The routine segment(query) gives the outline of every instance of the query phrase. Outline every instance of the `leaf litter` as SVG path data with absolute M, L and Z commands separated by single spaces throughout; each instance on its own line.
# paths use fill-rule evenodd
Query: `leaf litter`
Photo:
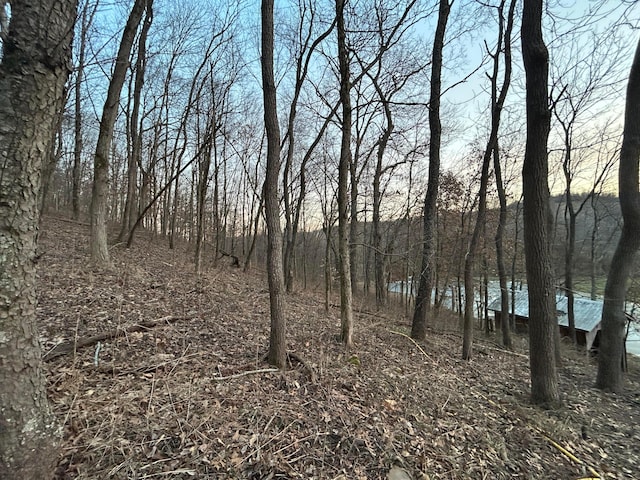
M 264 361 L 269 335 L 269 300 L 264 271 L 243 272 L 226 265 L 208 265 L 204 273 L 196 277 L 186 245 L 170 250 L 161 238 L 142 233 L 130 250 L 118 244 L 111 248 L 113 266 L 105 268 L 92 267 L 87 259 L 88 233 L 86 226 L 51 216 L 44 217 L 40 243 L 38 316 L 44 355 L 67 345 L 66 352 L 46 362 L 50 402 L 65 432 L 55 479 L 418 479 L 638 478 L 640 467 L 640 367 L 632 359 L 625 392 L 616 396 L 594 389 L 595 362 L 566 348 L 560 379 L 563 407 L 547 411 L 529 404 L 529 371 L 525 339 L 519 338 L 515 353 L 501 350 L 498 338 L 477 335 L 473 361 L 462 361 L 455 317 L 431 326 L 426 342 L 415 343 L 407 335 L 411 326 L 402 310 L 355 311 L 355 347 L 347 353 L 337 340 L 340 321 L 337 307 L 325 314 L 322 294 L 304 291 L 287 296 L 289 366 L 284 373 L 271 368 Z M 99 343 L 82 345 L 82 339 L 105 337 Z

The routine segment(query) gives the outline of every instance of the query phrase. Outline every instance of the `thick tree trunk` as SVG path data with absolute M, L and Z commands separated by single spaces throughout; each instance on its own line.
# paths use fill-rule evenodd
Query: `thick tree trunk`
M 634 57 L 628 84 L 623 139 L 620 155 L 619 176 L 619 187 L 620 203 L 623 219 L 622 233 L 613 257 L 605 289 L 605 297 L 602 315 L 602 323 L 601 338 L 596 386 L 604 390 L 618 392 L 623 389 L 623 371 L 622 367 L 625 350 L 624 340 L 626 331 L 625 300 L 628 281 L 637 251 L 640 247 L 640 204 L 639 181 L 640 143 L 640 119 L 637 114 L 640 110 L 640 41 Z
M 435 35 L 432 56 L 431 87 L 430 91 L 429 110 L 430 141 L 429 146 L 429 179 L 424 204 L 423 242 L 422 263 L 414 313 L 413 317 L 411 337 L 422 341 L 426 335 L 426 313 L 430 305 L 432 285 L 432 276 L 434 268 L 433 259 L 434 255 L 436 230 L 436 213 L 440 171 L 440 154 L 441 136 L 442 130 L 440 116 L 441 77 L 445 32 L 451 6 L 448 0 L 440 0 L 438 20 Z
M 283 268 L 282 257 L 282 237 L 279 214 L 278 182 L 280 167 L 280 135 L 278 122 L 273 64 L 274 45 L 273 0 L 262 0 L 262 73 L 265 123 L 267 138 L 267 159 L 264 195 L 268 239 L 267 254 L 267 265 L 270 300 L 271 323 L 268 362 L 284 370 L 286 364 L 286 327 Z
M 110 262 L 107 240 L 107 222 L 109 159 L 109 155 L 113 137 L 114 125 L 117 117 L 121 91 L 124 83 L 129 63 L 130 54 L 138 26 L 142 18 L 147 0 L 136 0 L 124 29 L 107 95 L 103 109 L 94 159 L 94 173 L 91 208 L 91 239 L 90 244 L 91 260 L 99 264 L 106 264 Z
M 346 43 L 346 32 L 344 20 L 344 8 L 345 0 L 336 0 L 337 35 L 338 43 L 338 53 L 340 76 L 340 97 L 342 106 L 341 137 L 341 146 L 338 173 L 338 211 L 339 215 L 338 236 L 340 288 L 341 302 L 341 340 L 346 347 L 350 347 L 352 343 L 353 322 L 351 273 L 349 241 L 349 209 L 348 184 L 351 161 L 351 146 L 352 112 L 350 96 L 350 87 L 349 56 Z
M 549 221 L 548 155 L 547 148 L 551 113 L 548 107 L 548 52 L 542 36 L 542 0 L 524 0 L 521 40 L 526 79 L 527 136 L 523 169 L 524 219 L 524 240 L 529 299 L 529 337 L 530 347 L 531 393 L 533 403 L 551 406 L 560 402 L 556 367 L 555 343 L 558 333 L 556 314 L 555 295 L 549 240 Z
M 45 380 L 41 365 L 41 354 L 36 325 L 36 249 L 38 226 L 38 197 L 41 184 L 42 169 L 52 152 L 52 141 L 63 107 L 64 89 L 70 70 L 70 52 L 77 3 L 73 1 L 40 0 L 36 1 L 13 0 L 11 4 L 10 29 L 3 45 L 3 54 L 0 66 L 0 213 L 0 409 L 0 479 L 45 479 L 52 478 L 61 433 L 47 404 Z

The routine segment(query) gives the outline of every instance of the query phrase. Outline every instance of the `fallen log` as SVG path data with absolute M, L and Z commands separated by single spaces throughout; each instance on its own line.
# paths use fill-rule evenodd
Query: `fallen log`
M 128 326 L 118 327 L 112 330 L 106 331 L 91 337 L 64 342 L 57 345 L 47 352 L 43 357 L 43 361 L 47 362 L 64 355 L 75 352 L 79 349 L 94 345 L 101 341 L 110 340 L 124 336 L 130 333 L 145 331 L 163 324 L 169 324 L 181 320 L 190 319 L 186 317 L 166 316 L 155 320 L 147 321 Z

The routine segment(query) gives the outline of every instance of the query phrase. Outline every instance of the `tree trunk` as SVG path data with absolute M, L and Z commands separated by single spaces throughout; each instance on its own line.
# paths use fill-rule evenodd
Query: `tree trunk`
M 489 177 L 489 169 L 492 158 L 498 152 L 498 135 L 502 110 L 510 82 L 511 68 L 511 60 L 510 39 L 515 2 L 511 3 L 507 28 L 505 33 L 503 14 L 505 0 L 498 6 L 498 14 L 499 28 L 497 46 L 495 52 L 491 55 L 493 59 L 493 69 L 490 77 L 491 83 L 491 129 L 489 139 L 484 153 L 481 173 L 478 209 L 476 221 L 465 259 L 464 275 L 465 291 L 465 298 L 463 348 L 462 357 L 466 360 L 470 359 L 473 337 L 473 311 L 474 295 L 473 274 L 475 257 L 481 232 L 485 225 L 487 188 Z M 498 94 L 498 81 L 500 52 L 503 48 L 503 36 L 505 45 L 505 72 L 502 86 Z
M 267 265 L 270 300 L 271 323 L 268 362 L 283 370 L 286 365 L 286 327 L 283 266 L 282 261 L 282 237 L 279 214 L 278 182 L 280 167 L 280 134 L 277 114 L 276 91 L 273 66 L 274 42 L 274 23 L 273 18 L 274 0 L 262 0 L 262 73 L 265 123 L 267 139 L 267 162 L 264 194 L 268 241 L 267 252 Z
M 351 152 L 350 143 L 351 139 L 352 117 L 350 94 L 349 54 L 346 43 L 346 32 L 344 20 L 344 8 L 345 0 L 336 0 L 337 36 L 340 77 L 340 97 L 342 106 L 341 137 L 341 146 L 338 173 L 338 210 L 339 218 L 338 233 L 339 267 L 341 303 L 341 340 L 347 348 L 351 347 L 353 326 L 351 273 L 350 268 L 349 233 L 349 209 L 348 186 L 351 160 Z
M 413 318 L 411 337 L 422 341 L 426 335 L 426 313 L 429 307 L 431 299 L 433 264 L 436 230 L 436 214 L 440 172 L 440 149 L 442 128 L 440 118 L 441 74 L 445 32 L 451 6 L 448 0 L 440 0 L 439 7 L 438 21 L 435 34 L 432 56 L 431 87 L 429 105 L 429 122 L 430 132 L 429 155 L 429 176 L 427 190 L 424 202 L 424 211 L 422 265 Z
M 558 334 L 554 287 L 549 240 L 549 222 L 548 154 L 547 147 L 551 115 L 548 105 L 548 52 L 542 36 L 542 0 L 524 0 L 521 39 L 526 78 L 527 137 L 523 169 L 524 219 L 524 240 L 529 299 L 529 330 L 532 403 L 552 406 L 560 402 L 555 357 L 555 340 Z
M 382 306 L 386 303 L 387 291 L 385 273 L 386 256 L 382 244 L 381 217 L 380 212 L 382 200 L 381 181 L 383 156 L 386 145 L 391 133 L 392 124 L 387 123 L 379 142 L 376 166 L 373 183 L 372 237 L 373 241 L 376 303 L 378 308 Z M 390 115 L 387 120 L 390 121 Z
M 84 66 L 86 54 L 86 46 L 89 26 L 92 22 L 93 15 L 97 6 L 97 1 L 93 8 L 91 14 L 89 14 L 89 2 L 84 4 L 81 16 L 81 33 L 76 80 L 74 87 L 75 101 L 74 136 L 74 155 L 72 171 L 72 200 L 73 218 L 78 221 L 80 214 L 80 199 L 81 165 L 83 144 L 82 131 L 82 111 L 81 107 L 82 99 L 82 84 L 84 77 Z
M 565 292 L 567 300 L 567 306 L 568 326 L 573 344 L 577 347 L 577 338 L 575 322 L 574 301 L 575 296 L 574 292 L 573 273 L 573 268 L 576 237 L 576 214 L 572 204 L 572 196 L 569 184 L 568 182 L 567 186 L 566 197 L 569 220 L 567 232 L 565 258 Z
M 299 54 L 296 60 L 296 77 L 293 96 L 290 106 L 286 135 L 285 136 L 288 141 L 287 152 L 283 175 L 283 195 L 286 225 L 284 239 L 285 243 L 284 256 L 284 273 L 286 292 L 293 292 L 293 266 L 295 258 L 295 248 L 300 212 L 305 194 L 305 175 L 306 165 L 313 150 L 317 145 L 325 130 L 331 116 L 327 118 L 316 140 L 309 149 L 300 166 L 300 191 L 296 208 L 293 208 L 293 199 L 291 198 L 289 181 L 293 163 L 296 144 L 295 123 L 299 99 L 308 71 L 313 54 L 324 39 L 330 35 L 335 22 L 326 30 L 311 42 L 314 26 L 315 13 L 313 3 L 308 7 L 311 8 L 308 31 L 304 31 L 305 10 L 300 10 L 300 24 L 298 33 L 300 39 L 304 38 L 303 44 L 299 46 Z
M 507 286 L 507 274 L 504 257 L 503 236 L 504 231 L 507 221 L 508 207 L 507 209 L 506 195 L 502 179 L 499 152 L 497 147 L 494 151 L 494 171 L 500 207 L 498 226 L 497 227 L 495 237 L 497 268 L 500 288 L 501 308 L 501 328 L 503 345 L 508 349 L 513 349 L 509 316 L 509 294 Z
M 215 110 L 211 118 L 207 119 L 207 124 L 205 130 L 201 154 L 198 159 L 198 174 L 196 198 L 197 211 L 196 222 L 196 242 L 194 258 L 195 268 L 196 275 L 201 272 L 202 260 L 202 256 L 204 248 L 206 217 L 206 200 L 208 188 L 210 166 L 211 164 L 211 157 L 215 150 L 216 124 Z
M 629 277 L 640 242 L 640 204 L 639 181 L 640 143 L 640 120 L 637 115 L 640 110 L 640 41 L 634 57 L 628 84 L 623 139 L 620 155 L 619 174 L 619 192 L 623 223 L 622 233 L 612 259 L 605 289 L 605 297 L 602 315 L 601 338 L 596 386 L 601 389 L 619 393 L 623 388 L 623 367 L 626 318 L 625 311 L 625 300 Z
M 59 117 L 51 142 L 52 145 L 55 145 L 51 150 L 50 154 L 43 164 L 42 169 L 41 187 L 40 189 L 38 202 L 39 206 L 38 208 L 40 217 L 48 210 L 47 199 L 52 176 L 58 163 L 63 155 L 63 142 L 62 121 L 62 117 Z M 64 102 L 65 106 L 68 100 L 65 98 Z
M 11 4 L 10 28 L 3 44 L 3 54 L 0 66 L 0 226 L 0 351 L 0 454 L 0 479 L 51 479 L 58 456 L 57 450 L 61 432 L 47 404 L 46 384 L 41 364 L 41 351 L 36 325 L 36 256 L 39 210 L 38 201 L 42 170 L 52 151 L 52 141 L 63 108 L 64 88 L 70 71 L 71 45 L 77 3 L 71 1 L 61 2 L 50 0 L 29 1 L 13 0 Z
M 359 177 L 357 174 L 358 167 L 357 163 L 358 157 L 351 156 L 350 166 L 349 168 L 351 181 L 349 194 L 350 202 L 350 212 L 351 212 L 349 224 L 349 255 L 351 283 L 352 292 L 358 292 L 358 239 L 359 223 L 358 208 L 359 186 Z
M 121 91 L 124 83 L 129 63 L 130 54 L 138 26 L 142 18 L 147 0 L 136 0 L 124 29 L 107 95 L 103 109 L 94 159 L 94 175 L 91 208 L 91 238 L 90 242 L 91 260 L 99 264 L 106 264 L 110 262 L 107 240 L 107 222 L 109 159 L 109 153 L 113 137 L 114 125 L 117 117 Z
M 518 245 L 520 230 L 520 213 L 522 198 L 522 194 L 521 196 L 516 204 L 516 209 L 514 217 L 514 239 L 513 243 L 514 249 L 511 261 L 511 282 L 510 291 L 511 313 L 509 320 L 511 329 L 515 331 L 516 323 L 515 303 L 516 301 L 515 295 L 516 285 L 516 271 L 518 251 Z
M 596 279 L 596 243 L 598 235 L 600 218 L 597 209 L 597 203 L 598 195 L 594 194 L 590 200 L 593 213 L 593 221 L 590 242 L 590 300 L 596 300 L 597 296 Z
M 501 328 L 503 343 L 507 349 L 512 349 L 512 342 L 509 318 L 509 294 L 507 288 L 507 273 L 505 264 L 503 242 L 503 235 L 507 220 L 508 210 L 505 190 L 502 177 L 501 170 L 499 142 L 497 138 L 493 154 L 494 173 L 496 180 L 496 187 L 498 195 L 500 208 L 498 225 L 496 230 L 495 239 L 497 268 L 500 288 L 501 306 Z M 509 11 L 507 17 L 507 24 L 505 32 L 505 45 L 504 49 L 505 63 L 505 73 L 503 85 L 503 89 L 509 85 L 512 65 L 511 48 L 511 38 L 516 0 L 512 0 L 510 4 Z M 503 23 L 501 14 L 498 22 Z
M 149 30 L 153 20 L 153 0 L 147 0 L 145 20 L 138 41 L 138 49 L 136 61 L 133 94 L 133 107 L 130 120 L 130 133 L 131 147 L 127 165 L 127 189 L 121 229 L 118 239 L 122 241 L 126 238 L 137 218 L 138 166 L 141 162 L 142 150 L 142 122 L 140 116 L 141 95 L 144 82 L 146 63 L 146 43 Z

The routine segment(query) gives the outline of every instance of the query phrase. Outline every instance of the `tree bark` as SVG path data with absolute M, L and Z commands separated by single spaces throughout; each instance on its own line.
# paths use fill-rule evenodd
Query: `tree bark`
M 270 300 L 271 323 L 268 362 L 283 370 L 286 365 L 286 327 L 283 268 L 282 257 L 282 236 L 279 215 L 278 183 L 280 167 L 280 134 L 277 114 L 276 95 L 276 89 L 274 77 L 274 22 L 273 18 L 274 0 L 262 0 L 262 70 L 264 113 L 267 141 L 267 161 L 264 193 L 265 197 L 265 212 L 267 227 L 268 242 L 267 249 L 267 265 Z
M 624 379 L 622 366 L 625 352 L 625 329 L 626 325 L 625 300 L 629 277 L 640 242 L 640 205 L 639 182 L 640 142 L 640 120 L 637 115 L 640 110 L 640 41 L 634 57 L 627 89 L 624 132 L 620 155 L 619 176 L 619 192 L 623 223 L 622 232 L 612 259 L 605 289 L 605 297 L 602 315 L 601 338 L 596 386 L 601 389 L 619 393 L 623 388 Z
M 549 222 L 548 154 L 547 147 L 551 114 L 548 105 L 548 52 L 542 36 L 542 0 L 524 0 L 521 39 L 526 78 L 527 137 L 523 169 L 523 189 L 524 241 L 529 300 L 529 328 L 532 403 L 552 406 L 560 402 L 555 357 L 555 340 L 558 334 L 554 287 L 549 240 Z
M 600 218 L 597 206 L 597 202 L 599 195 L 595 194 L 591 197 L 590 201 L 593 214 L 593 221 L 590 242 L 590 300 L 596 300 L 597 296 L 596 273 L 596 244 L 598 236 Z
M 511 2 L 507 27 L 505 32 L 503 13 L 505 0 L 503 0 L 498 7 L 498 16 L 499 28 L 497 46 L 495 51 L 491 56 L 493 60 L 493 69 L 490 76 L 491 86 L 491 130 L 483 158 L 481 173 L 477 218 L 465 258 L 464 274 L 465 294 L 463 345 L 462 357 L 466 360 L 470 359 L 472 355 L 474 290 L 473 279 L 475 257 L 482 229 L 485 225 L 486 211 L 486 200 L 491 160 L 498 156 L 498 136 L 502 110 L 510 84 L 511 68 L 511 44 L 510 39 L 515 1 Z M 505 71 L 502 85 L 499 94 L 497 86 L 500 63 L 500 53 L 503 49 L 503 37 L 504 41 Z M 502 194 L 504 198 L 504 191 L 500 178 L 500 187 L 498 191 L 502 188 Z M 499 172 L 499 160 L 497 173 Z M 504 274 L 501 279 L 504 281 Z
M 86 45 L 89 25 L 91 24 L 97 3 L 94 6 L 90 14 L 88 1 L 82 9 L 81 20 L 81 34 L 77 70 L 74 88 L 75 98 L 74 139 L 74 155 L 72 171 L 72 199 L 73 219 L 78 220 L 80 216 L 80 194 L 81 172 L 81 165 L 83 144 L 82 131 L 82 111 L 81 107 L 82 99 L 82 84 L 84 77 L 84 67 L 86 52 Z
M 0 224 L 0 386 L 0 479 L 50 479 L 53 475 L 61 432 L 47 404 L 46 389 L 36 323 L 36 252 L 39 214 L 38 201 L 43 166 L 51 155 L 53 138 L 63 107 L 65 84 L 70 73 L 71 44 L 77 4 L 73 1 L 40 0 L 36 1 L 14 0 L 11 4 L 10 28 L 3 42 L 3 54 L 0 66 Z
M 432 56 L 431 84 L 429 106 L 429 122 L 430 132 L 429 155 L 429 176 L 427 190 L 424 201 L 423 240 L 422 265 L 413 318 L 411 337 L 418 340 L 423 340 L 426 335 L 426 313 L 429 307 L 431 299 L 433 264 L 436 230 L 436 214 L 440 172 L 440 155 L 441 135 L 442 131 L 440 117 L 441 76 L 445 33 L 451 6 L 448 0 L 440 0 L 439 7 L 438 21 L 435 34 Z
M 130 54 L 136 32 L 142 18 L 147 0 L 136 0 L 124 29 L 107 95 L 103 109 L 94 159 L 94 173 L 91 208 L 91 238 L 90 243 L 91 259 L 98 264 L 108 264 L 110 260 L 107 241 L 107 223 L 109 155 L 113 137 L 114 125 L 117 117 L 121 91 L 124 83 L 129 63 Z
M 153 19 L 153 0 L 147 0 L 146 9 L 146 14 L 138 41 L 138 49 L 135 68 L 135 76 L 133 92 L 133 107 L 130 120 L 130 134 L 131 148 L 128 156 L 127 175 L 127 190 L 120 234 L 119 241 L 126 239 L 137 218 L 138 167 L 141 163 L 142 149 L 142 122 L 140 118 L 140 109 L 142 89 L 144 84 L 146 65 L 146 46 L 147 38 Z
M 501 303 L 501 328 L 503 343 L 507 349 L 512 349 L 512 342 L 509 318 L 509 295 L 507 287 L 507 274 L 504 257 L 503 236 L 507 220 L 508 210 L 505 190 L 501 172 L 499 143 L 497 140 L 493 153 L 494 173 L 496 180 L 496 187 L 498 195 L 500 208 L 498 224 L 495 235 L 496 257 L 498 275 L 499 279 Z M 505 73 L 503 85 L 509 85 L 512 65 L 511 46 L 511 34 L 513 26 L 514 14 L 516 4 L 516 0 L 512 0 L 509 9 L 507 17 L 507 24 L 505 32 Z
M 338 228 L 340 292 L 341 298 L 341 340 L 348 349 L 352 344 L 353 324 L 352 301 L 352 293 L 349 242 L 349 213 L 348 183 L 351 160 L 351 145 L 352 113 L 350 96 L 349 61 L 346 40 L 346 32 L 344 18 L 344 8 L 345 0 L 336 0 L 337 35 L 338 43 L 338 55 L 340 75 L 340 97 L 342 106 L 341 133 L 342 138 L 338 171 L 338 203 L 339 223 Z
M 196 243 L 194 257 L 195 270 L 196 274 L 201 273 L 202 259 L 204 247 L 206 218 L 206 200 L 208 188 L 211 159 L 215 149 L 214 146 L 216 134 L 217 122 L 215 107 L 209 105 L 208 109 L 213 109 L 211 117 L 206 119 L 205 130 L 202 141 L 201 153 L 198 157 L 198 179 L 196 183 Z
M 501 305 L 501 329 L 503 345 L 508 349 L 513 348 L 509 316 L 509 294 L 507 286 L 507 273 L 504 256 L 503 237 L 504 231 L 507 221 L 508 210 L 505 191 L 501 173 L 499 148 L 494 151 L 494 172 L 496 179 L 496 184 L 500 206 L 499 219 L 495 235 L 496 257 L 498 277 L 499 278 Z

